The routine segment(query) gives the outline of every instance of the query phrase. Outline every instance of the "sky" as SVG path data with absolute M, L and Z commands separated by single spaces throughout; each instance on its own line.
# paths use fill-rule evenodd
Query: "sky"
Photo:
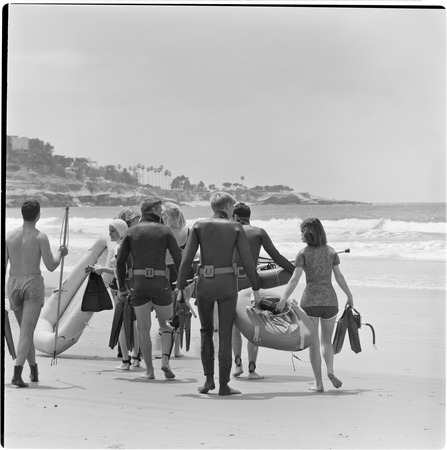
M 8 38 L 7 134 L 36 138 L 53 145 L 55 154 L 73 157 L 89 157 L 100 165 L 165 167 L 175 176 L 186 175 L 192 183 L 216 184 L 243 182 L 245 186 L 285 184 L 295 190 L 334 199 L 370 202 L 446 202 L 446 18 L 444 9 L 265 6 L 181 5 L 78 5 L 10 4 Z

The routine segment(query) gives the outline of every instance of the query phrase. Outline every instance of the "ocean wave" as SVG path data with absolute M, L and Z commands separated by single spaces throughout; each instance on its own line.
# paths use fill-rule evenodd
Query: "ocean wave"
M 329 220 L 323 221 L 329 244 L 339 251 L 350 248 L 352 253 L 352 257 L 373 258 L 386 258 L 442 261 L 446 260 L 446 222 L 428 222 L 424 223 L 399 221 L 387 219 L 353 219 Z M 252 224 L 263 228 L 267 231 L 278 250 L 289 258 L 294 258 L 299 249 L 305 246 L 301 240 L 300 225 L 303 221 L 299 218 L 289 219 L 275 219 L 265 220 L 252 220 Z M 95 218 L 73 217 L 69 219 L 69 238 L 71 245 L 87 250 L 95 239 L 108 233 L 109 218 Z M 61 232 L 61 217 L 42 217 L 38 223 L 38 228 L 43 230 L 48 234 L 51 244 L 55 245 L 60 240 Z M 21 225 L 22 219 L 8 217 L 5 224 L 7 232 Z M 199 219 L 189 219 L 186 224 L 190 227 Z

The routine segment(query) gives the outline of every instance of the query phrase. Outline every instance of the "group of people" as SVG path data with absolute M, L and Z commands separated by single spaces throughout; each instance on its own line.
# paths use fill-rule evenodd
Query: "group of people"
M 338 300 L 331 282 L 332 273 L 347 297 L 347 305 L 353 306 L 352 294 L 339 268 L 340 260 L 334 249 L 328 245 L 324 229 L 319 219 L 307 219 L 301 224 L 302 240 L 306 245 L 298 254 L 293 264 L 279 253 L 265 230 L 250 224 L 251 209 L 243 203 L 239 203 L 227 192 L 216 192 L 210 199 L 213 216 L 209 219 L 199 220 L 189 230 L 178 206 L 156 197 L 146 198 L 141 205 L 141 215 L 131 210 L 124 211 L 109 224 L 110 239 L 118 243 L 109 267 L 94 266 L 95 272 L 116 277 L 115 302 L 129 302 L 135 311 L 136 323 L 134 349 L 128 349 L 123 329 L 119 339 L 123 361 L 117 369 L 128 370 L 131 365 L 139 366 L 141 352 L 146 369 L 142 378 L 155 379 L 152 353 L 151 329 L 153 309 L 158 321 L 162 347 L 161 369 L 168 380 L 176 377 L 169 364 L 172 348 L 176 344 L 176 355 L 179 355 L 178 343 L 169 321 L 174 313 L 173 305 L 188 301 L 190 295 L 186 292 L 192 276 L 194 259 L 199 252 L 200 262 L 194 282 L 196 302 L 201 326 L 201 357 L 205 379 L 198 392 L 205 393 L 215 389 L 214 310 L 218 315 L 218 368 L 219 396 L 241 393 L 229 386 L 233 351 L 235 368 L 233 376 L 237 377 L 243 374 L 241 333 L 234 325 L 239 288 L 238 280 L 241 276 L 249 278 L 255 305 L 261 303 L 260 282 L 256 268 L 261 249 L 265 250 L 275 263 L 290 273 L 291 277 L 277 306 L 277 310 L 281 311 L 296 287 L 303 272 L 306 272 L 306 285 L 300 305 L 314 323 L 317 337 L 310 347 L 310 359 L 315 378 L 314 391 L 324 392 L 321 367 L 322 363 L 321 352 L 326 364 L 328 377 L 336 389 L 343 384 L 334 374 L 333 363 L 334 356 L 331 339 L 338 311 Z M 29 386 L 22 379 L 23 363 L 28 360 L 31 370 L 31 381 L 39 381 L 33 341 L 33 334 L 44 299 L 43 282 L 39 267 L 41 257 L 49 271 L 55 270 L 68 250 L 61 246 L 56 256 L 52 255 L 47 236 L 35 228 L 40 216 L 39 202 L 29 201 L 22 206 L 23 226 L 11 232 L 6 239 L 6 265 L 10 262 L 10 273 L 7 288 L 11 308 L 15 313 L 21 329 L 12 385 L 19 387 Z M 256 372 L 257 346 L 249 342 L 247 346 L 249 379 L 263 378 Z M 128 356 L 132 352 L 132 362 Z

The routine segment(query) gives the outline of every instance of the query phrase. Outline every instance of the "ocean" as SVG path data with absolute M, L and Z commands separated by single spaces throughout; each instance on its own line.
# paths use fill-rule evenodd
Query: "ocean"
M 309 217 L 319 217 L 325 228 L 329 244 L 339 252 L 349 248 L 351 252 L 340 254 L 342 271 L 350 286 L 400 288 L 446 290 L 446 205 L 442 203 L 384 203 L 383 204 L 335 205 L 252 205 L 252 224 L 265 229 L 280 252 L 289 259 L 294 259 L 298 251 L 304 246 L 300 238 L 300 222 Z M 90 247 L 97 238 L 108 233 L 108 221 L 117 215 L 118 207 L 72 207 L 69 211 L 69 231 L 68 235 L 69 253 L 64 262 L 64 273 L 68 273 L 77 261 Z M 48 235 L 54 252 L 62 240 L 61 226 L 65 208 L 42 208 L 42 216 L 37 227 Z M 189 227 L 198 219 L 211 217 L 210 206 L 181 206 Z M 6 208 L 5 213 L 5 227 L 7 232 L 19 226 L 22 221 L 19 208 Z M 42 265 L 42 271 L 47 284 L 54 288 L 59 277 L 48 273 Z

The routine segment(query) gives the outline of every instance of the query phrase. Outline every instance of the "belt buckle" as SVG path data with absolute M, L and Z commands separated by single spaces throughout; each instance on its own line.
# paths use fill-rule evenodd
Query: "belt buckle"
M 212 265 L 205 265 L 203 268 L 203 273 L 204 277 L 209 278 L 215 277 L 214 276 L 214 266 Z
M 154 269 L 152 268 L 145 268 L 145 275 L 143 275 L 147 278 L 153 278 L 154 276 Z

